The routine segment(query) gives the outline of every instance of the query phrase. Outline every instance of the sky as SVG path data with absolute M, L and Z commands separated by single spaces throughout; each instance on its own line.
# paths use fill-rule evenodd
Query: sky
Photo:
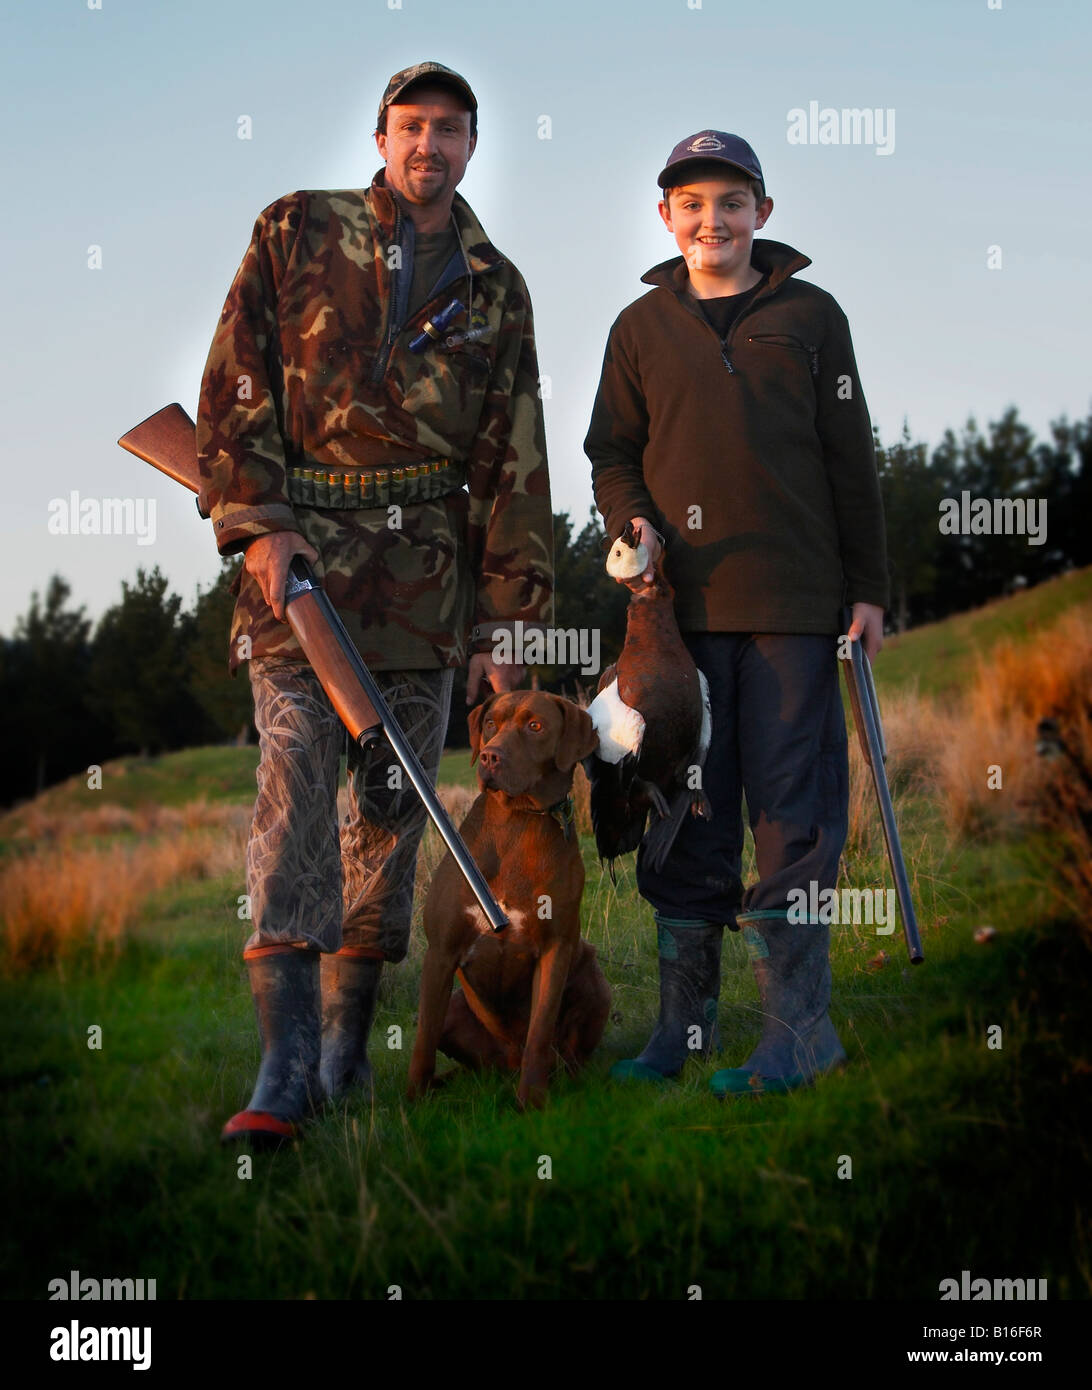
M 1088 85 L 1092 6 L 1027 0 L 927 0 L 878 6 L 871 0 L 782 0 L 773 6 L 718 0 L 155 0 L 27 0 L 0 15 L 0 101 L 3 105 L 3 429 L 5 504 L 0 512 L 0 634 L 7 636 L 53 572 L 63 574 L 92 618 L 121 598 L 121 581 L 158 564 L 188 606 L 219 569 L 213 537 L 187 493 L 117 447 L 117 436 L 172 399 L 194 415 L 205 356 L 226 293 L 261 208 L 295 188 L 363 187 L 381 165 L 372 136 L 379 96 L 393 71 L 432 58 L 466 75 L 479 99 L 479 144 L 460 188 L 496 245 L 523 271 L 535 308 L 554 502 L 581 526 L 593 501 L 583 445 L 608 330 L 619 311 L 645 291 L 639 276 L 677 251 L 656 213 L 656 176 L 676 142 L 709 126 L 743 135 L 758 152 L 775 209 L 763 233 L 810 256 L 804 277 L 834 294 L 848 315 L 869 410 L 885 441 L 909 430 L 931 444 L 972 415 L 983 425 L 1013 403 L 1040 438 L 1055 418 L 1089 413 L 1090 233 Z M 131 498 L 139 524 L 130 535 L 57 534 L 73 490 L 84 499 Z M 802 143 L 793 138 L 814 107 L 880 111 L 871 143 Z

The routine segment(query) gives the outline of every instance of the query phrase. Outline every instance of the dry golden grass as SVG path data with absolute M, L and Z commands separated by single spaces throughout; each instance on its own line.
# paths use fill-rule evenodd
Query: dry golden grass
M 99 955 L 116 954 L 152 895 L 176 883 L 212 878 L 238 871 L 244 856 L 247 808 L 217 808 L 217 828 L 185 829 L 185 812 L 175 812 L 182 830 L 126 844 L 81 848 L 63 842 L 77 834 L 102 834 L 112 821 L 105 806 L 91 813 L 76 813 L 69 818 L 73 833 L 64 836 L 64 817 L 57 817 L 32 850 L 12 856 L 0 869 L 0 910 L 4 969 L 15 974 L 47 963 L 88 945 Z M 115 828 L 133 830 L 133 819 L 126 811 Z M 196 808 L 190 819 L 201 826 L 209 808 Z M 154 815 L 144 818 L 147 824 L 157 821 Z
M 18 849 L 0 868 L 0 921 L 3 966 L 11 974 L 42 966 L 84 946 L 103 956 L 117 953 L 153 895 L 175 884 L 241 873 L 251 812 L 249 806 L 208 804 L 201 800 L 176 808 L 147 805 L 131 810 L 107 803 L 91 811 L 57 812 L 27 806 L 11 839 Z M 431 823 L 426 828 L 418 860 L 416 890 L 419 902 L 446 848 Z M 471 790 L 441 785 L 437 794 L 457 827 L 475 799 Z M 73 843 L 113 835 L 132 837 L 129 842 L 100 846 Z M 338 797 L 341 814 L 348 808 L 344 787 Z
M 110 802 L 86 811 L 52 809 L 31 803 L 12 815 L 5 829 L 5 837 L 18 847 L 29 842 L 37 847 L 64 844 L 80 838 L 103 837 L 125 833 L 143 836 L 201 829 L 234 830 L 249 823 L 250 807 L 228 803 L 209 803 L 202 797 L 181 807 L 147 804 L 131 809 Z
M 1052 882 L 1061 914 L 1076 922 L 1086 943 L 1092 948 L 1092 707 L 1087 693 L 1081 706 L 1075 709 L 1060 711 L 1054 716 L 1064 747 L 1046 762 L 1047 772 L 1040 803 L 1040 820 L 1051 833 L 1055 876 Z
M 911 691 L 885 696 L 883 713 L 888 749 L 887 774 L 894 790 L 923 796 L 934 803 L 952 842 L 1046 824 L 1053 833 L 1061 892 L 1077 920 L 1092 924 L 1092 792 L 1086 782 L 1092 764 L 1092 612 L 1077 609 L 1027 644 L 1001 643 L 979 661 L 974 680 L 959 704 L 942 704 Z M 197 801 L 179 808 L 147 805 L 131 810 L 107 803 L 91 811 L 60 812 L 25 806 L 8 834 L 14 853 L 0 868 L 0 916 L 3 928 L 3 963 L 9 971 L 27 970 L 87 944 L 100 953 L 116 952 L 154 894 L 173 884 L 242 871 L 250 807 Z M 851 734 L 848 859 L 880 853 L 880 842 L 870 777 Z M 430 823 L 421 842 L 416 881 L 417 910 L 445 849 Z M 1042 718 L 1055 719 L 1068 752 L 1049 761 L 1037 756 L 1036 727 Z M 458 826 L 475 798 L 467 788 L 443 786 L 438 795 Z M 579 831 L 590 834 L 587 779 L 578 767 L 573 787 Z M 104 846 L 79 842 L 123 835 L 124 841 Z M 990 768 L 1000 768 L 1001 787 L 990 787 Z
M 887 771 L 898 813 L 900 792 L 908 793 L 932 807 L 951 845 L 1047 828 L 1050 834 L 1049 862 L 1044 861 L 1044 880 L 1057 895 L 1059 910 L 1079 924 L 1092 945 L 1092 611 L 1077 608 L 1027 642 L 1004 641 L 978 660 L 972 682 L 958 702 L 921 697 L 915 691 L 886 695 L 882 706 L 888 747 Z M 881 852 L 880 827 L 868 770 L 851 734 L 848 860 Z M 1066 749 L 1048 760 L 1037 751 L 1037 731 L 1041 719 L 1054 719 Z M 915 899 L 921 906 L 928 884 L 917 884 L 917 855 L 904 836 L 904 848 Z
M 574 821 L 579 834 L 589 836 L 593 833 L 590 806 L 590 783 L 581 763 L 576 765 L 572 787 L 572 795 L 574 807 Z
M 418 856 L 415 883 L 415 902 L 419 906 L 441 860 L 446 852 L 446 847 L 430 819 L 426 826 Z M 437 795 L 455 826 L 459 827 L 476 798 L 476 793 L 467 788 L 441 784 L 437 789 Z
M 933 709 L 937 740 L 936 784 L 951 835 L 984 835 L 992 831 L 1012 831 L 1038 820 L 1050 799 L 1051 769 L 1036 753 L 1036 731 L 1040 719 L 1051 717 L 1069 725 L 1087 715 L 1092 682 L 1092 619 L 1086 610 L 1073 610 L 1033 641 L 1021 644 L 1003 642 L 995 646 L 987 658 L 979 658 L 973 683 L 959 708 Z M 1001 787 L 990 787 L 991 769 L 1000 769 Z
M 1087 723 L 1092 682 L 1092 617 L 1084 610 L 1074 610 L 1029 643 L 1002 642 L 978 662 L 973 681 L 959 702 L 941 702 L 909 691 L 887 694 L 883 701 L 883 718 L 888 750 L 887 775 L 897 801 L 899 790 L 922 793 L 935 800 L 952 840 L 1015 832 L 1039 821 L 1052 796 L 1055 774 L 1036 752 L 1036 731 L 1041 718 L 1055 718 L 1072 731 L 1082 711 Z M 870 776 L 851 732 L 848 854 L 866 853 L 874 847 L 877 827 Z

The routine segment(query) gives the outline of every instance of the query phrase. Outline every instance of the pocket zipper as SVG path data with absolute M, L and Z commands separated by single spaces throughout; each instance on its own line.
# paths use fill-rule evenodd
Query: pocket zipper
M 747 339 L 750 344 L 782 348 L 786 350 L 805 353 L 809 360 L 809 369 L 812 376 L 818 377 L 819 371 L 819 351 L 817 346 L 802 343 L 797 340 L 786 337 L 780 337 L 772 335 L 752 336 Z

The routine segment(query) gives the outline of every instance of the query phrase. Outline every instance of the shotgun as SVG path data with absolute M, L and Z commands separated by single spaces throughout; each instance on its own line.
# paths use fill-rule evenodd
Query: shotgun
M 884 765 L 887 753 L 878 701 L 870 663 L 864 649 L 863 638 L 851 643 L 850 658 L 842 657 L 853 719 L 864 758 L 870 770 L 879 805 L 885 842 L 896 890 L 910 962 L 915 965 L 923 962 L 924 956 Z M 843 612 L 844 632 L 849 633 L 852 620 L 850 610 Z
M 376 746 L 384 733 L 495 933 L 503 929 L 509 922 L 438 797 L 417 757 L 309 563 L 299 554 L 291 559 L 285 597 L 287 621 L 337 713 L 353 739 L 365 750 Z M 172 402 L 119 438 L 118 444 L 196 494 L 199 514 L 208 519 L 201 506 L 202 481 L 198 468 L 195 425 L 180 405 Z

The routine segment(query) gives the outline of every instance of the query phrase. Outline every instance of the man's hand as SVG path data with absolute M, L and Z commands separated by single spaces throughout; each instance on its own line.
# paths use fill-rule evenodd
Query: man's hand
M 249 543 L 245 552 L 244 567 L 257 581 L 264 597 L 279 622 L 286 622 L 284 597 L 288 570 L 292 557 L 300 553 L 311 563 L 318 559 L 318 553 L 299 532 L 281 531 L 259 536 Z
M 468 666 L 466 704 L 470 706 L 476 703 L 484 683 L 496 693 L 502 693 L 518 688 L 524 677 L 525 669 L 522 665 L 506 664 L 498 665 L 489 653 L 476 653 L 471 656 Z
M 659 534 L 649 521 L 641 516 L 631 519 L 638 543 L 643 543 L 648 551 L 649 559 L 648 567 L 642 577 L 644 582 L 651 583 L 654 578 L 654 569 L 662 551 Z
M 883 646 L 883 608 L 874 605 L 863 603 L 855 603 L 852 607 L 852 620 L 848 635 L 851 640 L 858 640 L 863 634 L 864 648 L 870 662 L 874 661 Z

